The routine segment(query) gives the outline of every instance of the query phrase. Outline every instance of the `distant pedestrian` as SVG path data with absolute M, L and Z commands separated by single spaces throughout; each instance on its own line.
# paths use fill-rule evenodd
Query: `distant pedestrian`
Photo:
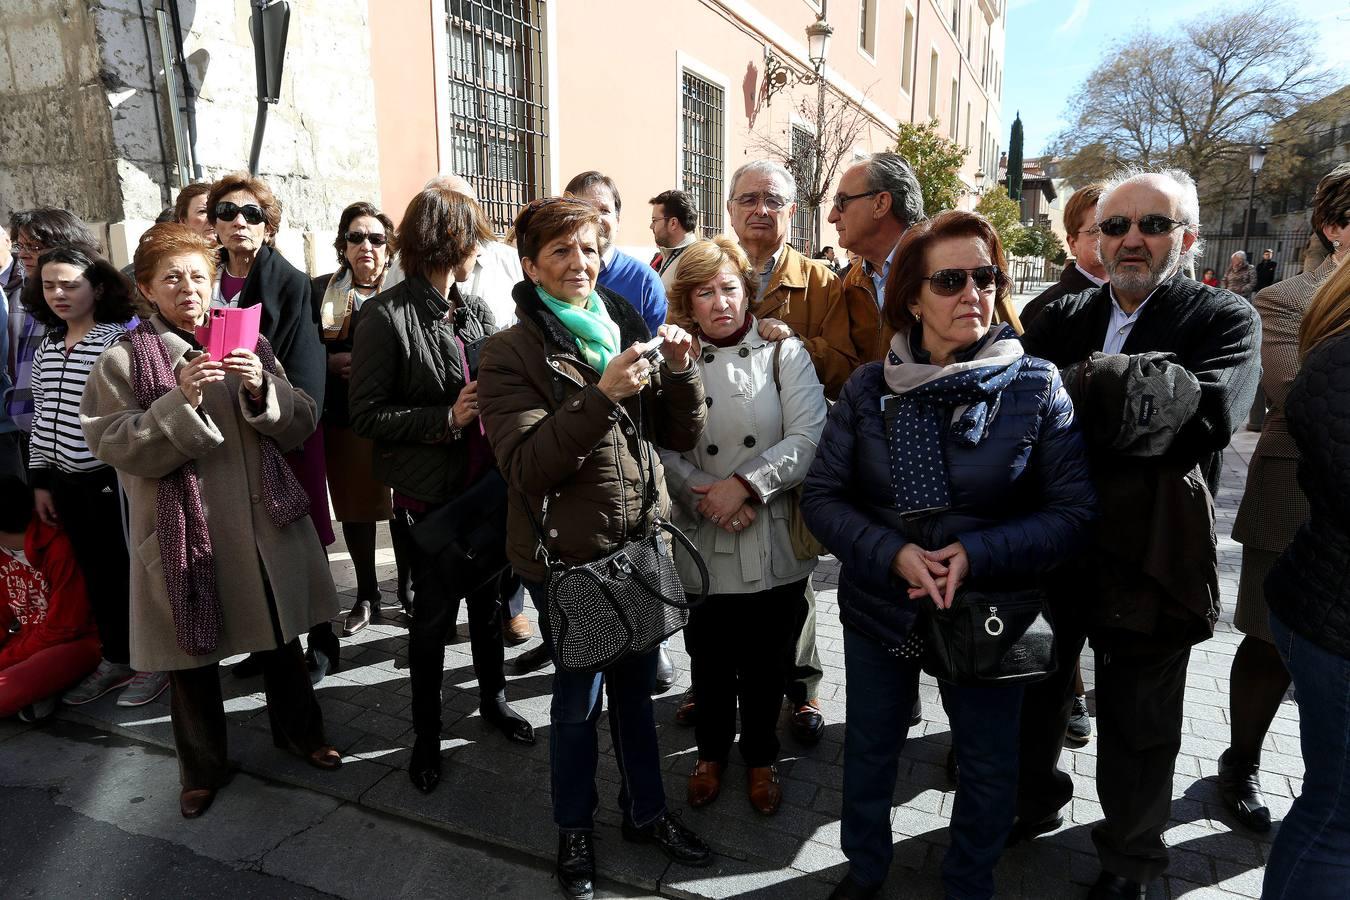
M 1239 250 L 1232 254 L 1229 266 L 1223 278 L 1223 288 L 1250 301 L 1253 295 L 1256 281 L 1256 271 L 1248 262 L 1244 251 Z
M 1256 281 L 1254 291 L 1258 292 L 1276 282 L 1277 264 L 1274 259 L 1274 251 L 1266 248 L 1263 252 L 1263 259 L 1256 264 Z
M 697 240 L 697 210 L 692 195 L 680 190 L 668 190 L 657 195 L 648 202 L 652 205 L 651 230 L 659 248 L 659 261 L 656 266 L 668 298 L 678 275 L 678 262 L 685 250 Z
M 1213 268 L 1205 268 L 1202 277 L 1202 283 L 1211 287 L 1221 287 L 1220 282 Z

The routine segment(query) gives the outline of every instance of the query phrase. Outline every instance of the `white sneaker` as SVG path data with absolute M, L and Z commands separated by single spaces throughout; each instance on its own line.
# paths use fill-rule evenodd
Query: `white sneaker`
M 154 700 L 168 687 L 169 681 L 167 673 L 160 672 L 137 673 L 134 676 L 129 684 L 121 693 L 115 704 L 122 707 L 136 707 L 144 705 Z
M 128 665 L 112 663 L 103 658 L 95 670 L 75 687 L 65 693 L 61 700 L 62 704 L 76 706 L 92 702 L 105 694 L 129 683 L 136 674 Z

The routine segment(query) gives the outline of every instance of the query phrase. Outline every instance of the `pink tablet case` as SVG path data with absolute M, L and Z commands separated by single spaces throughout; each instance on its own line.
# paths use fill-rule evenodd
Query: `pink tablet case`
M 223 360 L 225 356 L 237 349 L 255 350 L 259 335 L 260 319 L 262 308 L 260 304 L 244 308 L 230 308 L 216 307 L 209 310 L 207 323 L 194 329 L 199 343 L 214 361 Z

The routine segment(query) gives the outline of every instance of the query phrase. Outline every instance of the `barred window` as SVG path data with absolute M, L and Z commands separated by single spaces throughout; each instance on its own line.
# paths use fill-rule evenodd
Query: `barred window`
M 452 172 L 471 182 L 492 228 L 500 234 L 505 232 L 522 206 L 547 192 L 548 152 L 545 45 L 545 0 L 446 0 L 449 55 L 450 148 Z
M 682 81 L 682 164 L 684 189 L 694 197 L 699 215 L 699 229 L 702 237 L 710 238 L 723 232 L 723 201 L 724 159 L 723 134 L 725 92 L 718 86 L 685 70 Z
M 812 131 L 794 124 L 791 137 L 792 163 L 791 168 L 798 184 L 797 207 L 790 224 L 789 242 L 794 249 L 809 257 L 814 256 L 814 218 L 812 209 L 801 201 L 801 192 L 804 186 L 809 184 L 814 173 L 815 159 L 815 140 Z

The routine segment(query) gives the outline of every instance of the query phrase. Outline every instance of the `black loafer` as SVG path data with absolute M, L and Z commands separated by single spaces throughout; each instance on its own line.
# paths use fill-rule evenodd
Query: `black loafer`
M 1025 841 L 1034 839 L 1044 834 L 1054 831 L 1063 826 L 1064 822 L 1063 815 L 1057 812 L 1040 819 L 1030 820 L 1018 819 L 1013 825 L 1006 842 L 1008 848 Z
M 1261 790 L 1258 765 L 1237 758 L 1231 748 L 1222 754 L 1219 760 L 1218 782 L 1224 805 L 1244 827 L 1258 833 L 1268 833 L 1272 826 L 1271 814 Z
M 829 900 L 870 900 L 878 895 L 881 885 L 866 886 L 859 883 L 850 876 L 846 876 L 843 880 L 838 883 L 829 896 Z
M 667 812 L 652 823 L 640 828 L 625 820 L 622 825 L 622 835 L 625 840 L 637 843 L 655 843 L 673 861 L 695 867 L 708 866 L 712 861 L 712 850 L 689 829 L 683 825 L 675 815 Z
M 530 723 L 513 710 L 505 701 L 490 702 L 480 705 L 480 714 L 484 720 L 495 727 L 509 740 L 532 746 L 535 742 L 533 729 Z
M 1145 900 L 1148 885 L 1115 874 L 1103 871 L 1089 892 L 1087 900 Z
M 372 601 L 362 599 L 356 601 L 353 607 L 344 620 L 343 637 L 349 637 L 365 629 L 375 615 Z
M 543 643 L 529 649 L 512 658 L 505 661 L 505 669 L 514 674 L 523 674 L 539 670 L 551 663 L 551 659 L 547 645 Z
M 430 737 L 417 737 L 409 763 L 409 777 L 416 788 L 424 794 L 430 794 L 438 785 L 441 778 L 441 764 L 439 735 Z
M 793 711 L 790 722 L 790 730 L 794 738 L 802 744 L 813 745 L 819 742 L 824 728 L 824 720 L 816 703 L 808 702 L 800 705 Z
M 560 832 L 556 871 L 563 895 L 571 900 L 589 900 L 593 897 L 595 868 L 592 831 L 574 831 L 570 832 Z

